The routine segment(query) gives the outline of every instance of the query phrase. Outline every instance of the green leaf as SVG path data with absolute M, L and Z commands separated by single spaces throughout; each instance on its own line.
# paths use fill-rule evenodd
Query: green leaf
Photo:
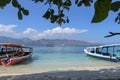
M 29 15 L 29 11 L 24 9 L 23 7 L 22 11 L 24 15 Z
M 75 4 L 78 4 L 78 0 L 75 0 Z
M 58 4 L 58 1 L 57 0 L 53 0 L 53 4 Z
M 6 5 L 10 3 L 11 0 L 0 0 L 0 8 L 3 9 Z
M 62 0 L 53 0 L 53 4 L 57 4 L 55 5 L 60 6 L 62 5 Z
M 120 11 L 115 19 L 115 23 L 116 21 L 119 25 L 120 23 Z
M 58 24 L 61 25 L 63 20 L 62 18 L 59 18 L 57 21 Z
M 77 5 L 78 7 L 82 6 L 82 3 L 84 2 L 80 1 Z
M 95 11 L 94 17 L 93 18 L 91 22 L 93 23 L 97 23 L 102 21 L 106 18 L 107 18 L 109 11 L 111 7 L 110 5 L 112 0 L 97 0 L 94 5 Z
M 54 14 L 54 9 L 50 9 L 51 16 L 52 15 Z
M 52 15 L 51 18 L 51 23 L 53 23 L 57 21 L 58 17 L 57 15 Z
M 43 2 L 45 0 L 32 0 L 36 2 L 35 3 L 39 2 Z
M 6 1 L 7 4 L 10 3 L 11 0 L 3 0 Z
M 61 10 L 59 16 L 60 17 L 64 17 L 65 16 L 63 12 L 63 10 Z
M 13 6 L 16 7 L 20 8 L 22 6 L 16 1 L 18 0 L 13 0 L 12 3 Z
M 111 10 L 115 12 L 117 12 L 119 10 L 120 6 L 120 1 L 116 1 L 116 2 L 111 3 Z
M 83 0 L 84 5 L 86 6 L 90 6 L 90 2 L 92 1 L 89 0 Z
M 65 9 L 68 10 L 71 8 L 68 6 L 64 6 Z
M 50 14 L 51 14 L 48 9 L 45 14 L 44 13 L 43 18 L 49 19 L 50 18 Z
M 72 5 L 70 0 L 66 0 L 64 3 L 64 5 L 69 6 L 71 6 Z
M 71 5 L 72 5 L 70 0 L 66 0 L 63 4 L 62 7 L 63 5 L 64 9 L 69 10 Z
M 19 9 L 18 13 L 18 17 L 21 21 L 22 20 L 22 16 L 23 18 L 21 11 Z
M 117 22 L 119 17 L 118 16 L 115 18 L 115 22 Z
M 69 23 L 69 19 L 68 16 L 66 22 Z

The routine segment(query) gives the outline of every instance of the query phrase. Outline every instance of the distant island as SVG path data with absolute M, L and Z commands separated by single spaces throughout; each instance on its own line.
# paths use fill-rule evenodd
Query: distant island
M 22 38 L 20 39 L 8 37 L 2 36 L 0 36 L 0 43 L 12 43 L 21 44 L 35 46 L 45 46 L 49 47 L 58 46 L 79 46 L 83 45 L 82 46 L 94 45 L 98 45 L 101 43 L 97 43 L 86 41 L 75 40 L 63 39 L 46 39 L 34 40 L 27 38 Z

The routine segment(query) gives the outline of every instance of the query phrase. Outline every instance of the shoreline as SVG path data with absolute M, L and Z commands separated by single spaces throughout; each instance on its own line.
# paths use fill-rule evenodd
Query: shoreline
M 34 72 L 27 74 L 26 73 L 22 74 L 21 73 L 19 74 L 12 73 L 10 74 L 0 74 L 0 79 L 7 80 L 7 79 L 14 80 L 27 80 L 25 79 L 30 80 L 55 80 L 53 79 L 58 80 L 73 80 L 71 79 L 76 80 L 89 80 L 87 79 L 92 80 L 98 80 L 98 79 L 100 80 L 105 79 L 103 80 L 107 79 L 105 80 L 109 79 L 113 80 L 120 79 L 120 67 L 107 67 L 109 68 L 105 67 L 107 68 L 103 67 L 105 68 L 101 67 L 102 68 L 98 67 L 100 68 L 96 67 L 97 68 L 93 67 L 90 67 L 86 69 L 81 70 L 83 69 L 79 69 L 63 70 L 59 70 L 47 71 L 34 73 Z
M 65 69 L 67 68 L 62 69 L 58 69 L 48 70 L 36 70 L 38 71 L 34 70 L 35 71 L 31 70 L 32 71 L 28 70 L 26 71 L 28 72 L 23 72 L 26 70 L 22 71 L 22 69 L 20 73 L 20 71 L 14 71 L 10 70 L 4 71 L 6 70 L 0 71 L 0 77 L 5 76 L 19 75 L 26 75 L 40 73 L 53 72 L 57 72 L 61 71 L 59 72 L 64 71 L 81 71 L 85 70 L 92 71 L 98 71 L 102 69 L 111 69 L 112 68 L 116 69 L 119 67 L 117 66 L 118 67 L 114 66 L 108 66 L 110 67 L 106 66 L 103 67 L 99 66 L 101 67 L 96 66 L 98 67 L 88 67 L 82 68 L 84 67 L 80 68 L 69 68 Z

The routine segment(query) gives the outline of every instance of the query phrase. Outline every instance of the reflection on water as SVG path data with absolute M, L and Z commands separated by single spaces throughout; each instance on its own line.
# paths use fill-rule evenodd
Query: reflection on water
M 14 65 L 12 66 L 21 65 L 26 65 L 31 63 L 35 60 L 31 57 L 30 57 L 24 61 Z

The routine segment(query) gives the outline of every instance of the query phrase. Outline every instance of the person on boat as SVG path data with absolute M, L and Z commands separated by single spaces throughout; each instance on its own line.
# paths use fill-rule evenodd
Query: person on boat
M 4 48 L 2 46 L 1 51 L 2 55 L 3 54 L 3 50 Z
M 96 48 L 96 53 L 99 53 L 99 48 Z
M 16 52 L 16 55 L 20 57 L 20 56 L 24 56 L 25 54 L 26 53 L 22 50 L 18 49 Z
M 8 54 L 6 54 L 6 63 L 9 59 L 10 61 L 10 58 Z
M 18 48 L 16 51 L 16 55 L 19 56 L 21 56 L 20 51 Z
M 8 54 L 6 54 L 6 57 L 1 60 L 2 65 L 6 66 L 5 65 L 10 61 L 10 58 Z

